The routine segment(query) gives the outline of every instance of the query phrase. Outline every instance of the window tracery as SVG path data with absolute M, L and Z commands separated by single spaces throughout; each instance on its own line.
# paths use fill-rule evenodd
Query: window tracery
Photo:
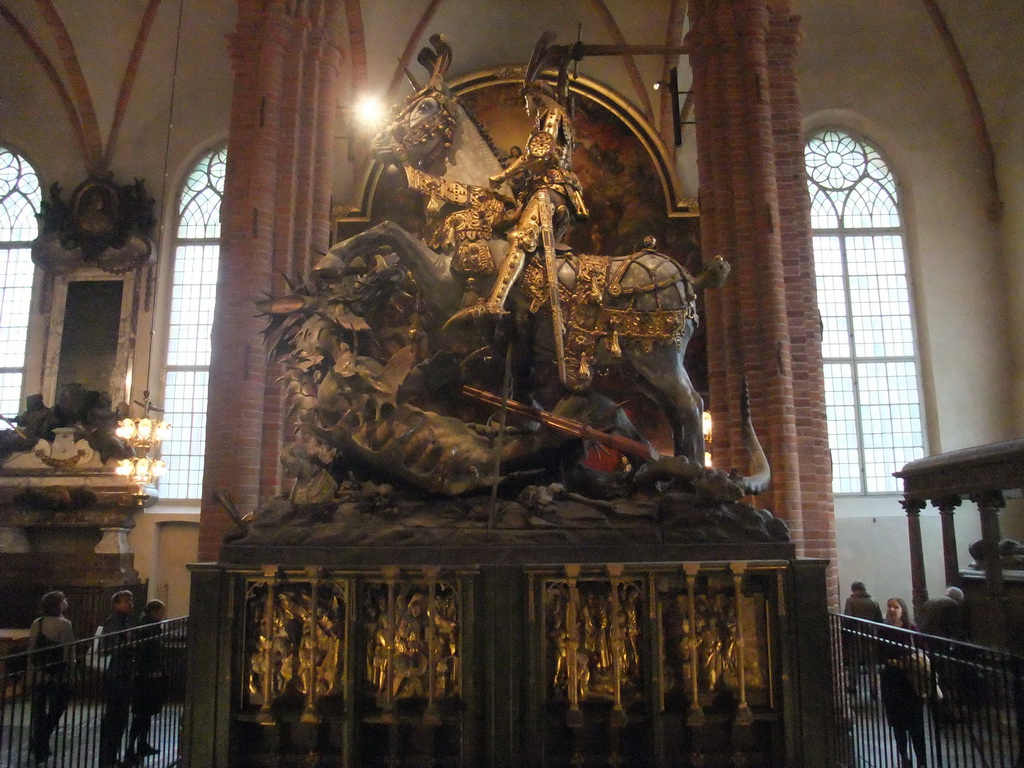
M 896 181 L 884 159 L 868 142 L 835 128 L 817 131 L 807 142 L 805 156 L 810 196 L 818 304 L 823 326 L 822 350 L 824 362 L 827 416 L 833 467 L 833 491 L 838 494 L 893 493 L 900 491 L 892 472 L 924 454 L 924 431 L 917 352 L 909 280 Z

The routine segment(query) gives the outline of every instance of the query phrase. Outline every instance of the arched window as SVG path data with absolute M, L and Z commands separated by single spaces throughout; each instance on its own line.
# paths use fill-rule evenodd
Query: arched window
M 818 305 L 823 325 L 823 351 L 829 436 L 833 467 L 833 491 L 838 494 L 892 493 L 900 490 L 892 473 L 908 462 L 924 456 L 919 367 L 896 182 L 884 160 L 871 145 L 838 129 L 825 129 L 810 136 L 805 152 L 810 194 Z
M 204 157 L 189 174 L 180 198 L 174 249 L 173 283 L 170 307 L 164 400 L 165 418 L 171 425 L 171 437 L 162 444 L 161 454 L 168 467 L 160 482 L 161 497 L 167 499 L 201 499 L 202 492 L 209 368 L 211 351 L 211 333 L 216 297 L 221 230 L 220 215 L 226 165 L 226 149 L 221 149 Z
M 0 413 L 10 416 L 20 413 L 34 270 L 30 254 L 31 243 L 38 235 L 37 217 L 42 199 L 37 174 L 25 159 L 0 146 Z

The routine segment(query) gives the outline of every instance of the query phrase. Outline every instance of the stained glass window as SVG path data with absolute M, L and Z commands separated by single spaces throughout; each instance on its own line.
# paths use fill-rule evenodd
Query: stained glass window
M 34 269 L 30 254 L 31 241 L 38 236 L 38 215 L 42 198 L 38 178 L 34 170 L 24 158 L 0 146 L 0 413 L 11 417 L 22 411 L 21 395 L 23 383 Z M 0 423 L 0 428 L 10 428 L 6 423 Z
M 179 205 L 174 252 L 173 283 L 170 310 L 164 398 L 165 418 L 171 425 L 171 437 L 163 443 L 161 454 L 168 468 L 160 483 L 161 497 L 171 499 L 201 499 L 202 492 L 209 368 L 211 351 L 211 334 L 216 296 L 221 231 L 220 216 L 226 166 L 226 149 L 220 149 L 203 158 L 195 167 L 185 182 Z
M 833 470 L 833 491 L 838 494 L 892 493 L 901 490 L 891 473 L 925 454 L 919 368 L 897 184 L 882 156 L 870 144 L 835 128 L 815 132 L 806 145 L 805 156 L 811 202 L 811 219 L 817 280 L 817 299 L 823 325 L 822 349 L 824 361 L 827 415 Z

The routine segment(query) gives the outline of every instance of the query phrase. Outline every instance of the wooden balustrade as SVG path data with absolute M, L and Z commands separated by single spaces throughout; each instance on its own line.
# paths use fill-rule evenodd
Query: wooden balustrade
M 990 603 L 1005 604 L 1006 584 L 999 556 L 1000 529 L 999 514 L 1009 493 L 1018 493 L 1024 485 L 1024 438 L 938 454 L 909 463 L 894 475 L 903 481 L 904 497 L 901 502 L 908 516 L 914 608 L 918 608 L 928 599 L 919 514 L 930 502 L 940 513 L 946 583 L 950 585 L 963 585 L 958 560 L 953 514 L 965 499 L 975 502 L 980 516 L 984 570 L 984 599 Z M 989 626 L 986 634 L 996 645 L 1007 646 L 1014 636 L 1006 620 L 1007 610 L 986 613 L 998 617 L 998 626 Z

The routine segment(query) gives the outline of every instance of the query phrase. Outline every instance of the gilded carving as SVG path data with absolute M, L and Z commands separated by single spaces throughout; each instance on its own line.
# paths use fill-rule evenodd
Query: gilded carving
M 247 589 L 246 687 L 250 703 L 260 704 L 263 711 L 269 713 L 272 702 L 285 698 L 303 702 L 303 711 L 312 715 L 316 700 L 324 697 L 344 695 L 345 667 L 345 649 L 347 641 L 347 583 L 332 580 L 280 581 L 272 580 L 250 582 Z
M 606 700 L 621 706 L 623 699 L 634 700 L 642 689 L 642 664 L 640 650 L 642 638 L 641 583 L 633 580 L 585 579 L 571 580 L 547 582 L 544 588 L 544 653 L 550 692 L 554 698 L 567 701 L 572 709 L 587 700 Z
M 420 698 L 433 702 L 458 697 L 461 687 L 461 671 L 460 624 L 457 587 L 453 583 L 439 580 L 429 583 L 412 581 L 368 584 L 364 600 L 364 624 L 367 628 L 364 667 L 366 681 L 380 706 L 389 709 L 396 701 Z
M 683 697 L 700 707 L 711 705 L 722 695 L 729 695 L 744 708 L 752 691 L 765 691 L 769 677 L 767 665 L 767 626 L 763 596 L 741 594 L 737 603 L 737 589 L 715 585 L 690 594 L 683 587 L 662 595 L 663 671 L 667 696 Z

